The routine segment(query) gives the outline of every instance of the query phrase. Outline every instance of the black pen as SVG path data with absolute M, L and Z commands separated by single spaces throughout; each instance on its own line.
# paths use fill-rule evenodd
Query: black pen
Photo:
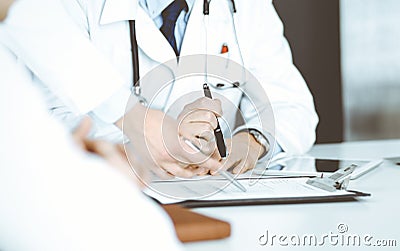
M 214 131 L 214 133 L 216 140 L 218 150 L 222 159 L 226 158 L 226 147 L 221 129 L 217 119 L 217 126 Z M 212 99 L 212 97 L 211 92 L 207 83 L 206 82 L 203 86 L 204 93 L 205 97 Z
M 217 121 L 217 126 L 214 130 L 214 133 L 216 140 L 218 150 L 222 159 L 226 159 L 226 147 L 223 136 L 218 120 Z M 237 187 L 244 192 L 246 192 L 246 188 L 239 183 L 238 181 L 234 179 L 233 175 L 232 175 L 226 171 L 223 171 L 219 172 L 222 176 L 229 180 Z M 211 92 L 207 83 L 205 83 L 204 85 L 203 83 L 203 88 L 205 97 L 212 99 L 212 97 Z

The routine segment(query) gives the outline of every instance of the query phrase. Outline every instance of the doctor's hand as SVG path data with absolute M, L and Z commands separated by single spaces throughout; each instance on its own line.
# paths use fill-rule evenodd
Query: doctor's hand
M 164 177 L 172 175 L 186 178 L 205 173 L 209 171 L 217 170 L 222 165 L 219 161 L 206 154 L 195 150 L 185 143 L 184 137 L 178 131 L 179 125 L 176 120 L 157 110 L 147 108 L 140 104 L 137 104 L 127 112 L 124 117 L 117 121 L 116 124 L 127 135 L 131 142 L 133 147 L 133 153 L 143 165 L 148 167 L 159 176 Z
M 216 99 L 211 99 L 204 97 L 202 97 L 186 105 L 178 116 L 179 132 L 183 137 L 189 140 L 197 146 L 201 152 L 209 155 L 213 155 L 218 161 L 220 159 L 219 154 L 216 155 L 218 151 L 216 145 L 214 137 L 214 130 L 218 125 L 217 117 L 222 116 L 222 109 L 220 100 Z
M 256 141 L 254 137 L 250 134 L 246 132 L 241 132 L 234 135 L 232 139 L 227 139 L 226 144 L 229 150 L 229 154 L 227 158 L 223 163 L 223 170 L 234 169 L 231 171 L 235 174 L 239 173 L 243 173 L 249 170 L 254 168 L 259 158 L 265 151 L 264 147 Z

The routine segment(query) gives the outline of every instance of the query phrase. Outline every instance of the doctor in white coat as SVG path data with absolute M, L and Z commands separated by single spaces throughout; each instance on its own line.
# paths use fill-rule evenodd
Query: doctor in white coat
M 245 116 L 251 114 L 253 109 L 248 100 L 238 93 L 231 95 L 218 90 L 213 90 L 237 104 L 243 112 L 246 123 L 245 130 L 242 126 L 233 130 L 232 145 L 226 167 L 237 164 L 236 172 L 252 168 L 257 160 L 268 151 L 282 151 L 289 154 L 300 154 L 306 152 L 315 141 L 315 130 L 318 120 L 311 95 L 301 75 L 293 64 L 289 46 L 283 35 L 283 26 L 273 6 L 271 1 L 260 0 L 250 1 L 238 0 L 234 1 L 236 13 L 232 1 L 211 1 L 206 22 L 203 12 L 203 0 L 186 0 L 187 8 L 183 10 L 178 18 L 175 29 L 175 38 L 181 57 L 196 54 L 220 55 L 223 44 L 229 46 L 229 59 L 242 65 L 252 73 L 261 84 L 268 97 L 273 112 L 274 124 L 260 128 L 256 125 L 252 128 L 252 119 Z M 79 102 L 84 98 L 95 101 L 84 110 L 92 115 L 96 122 L 98 136 L 120 135 L 117 125 L 121 128 L 120 119 L 124 113 L 132 82 L 132 72 L 130 28 L 128 22 L 136 17 L 136 33 L 139 50 L 140 72 L 142 76 L 162 63 L 176 59 L 176 54 L 159 29 L 163 25 L 162 10 L 171 4 L 171 0 L 162 1 L 142 0 L 137 3 L 131 0 L 78 0 L 74 1 L 63 1 L 65 8 L 80 30 L 115 68 L 123 79 L 117 84 L 111 82 L 95 88 L 83 87 L 78 91 L 79 95 L 71 102 L 71 98 L 61 91 L 56 95 L 49 95 L 50 107 L 55 113 L 67 111 L 75 117 L 83 111 L 64 104 Z M 32 60 L 31 65 L 37 74 L 42 76 L 40 83 L 47 87 L 51 75 L 38 61 Z M 29 47 L 18 33 L 10 29 L 9 34 L 14 41 L 13 45 L 16 50 Z M 186 90 L 171 87 L 169 105 L 184 94 Z M 255 89 L 249 84 L 244 88 L 251 96 L 260 91 Z M 211 111 L 217 114 L 228 113 L 219 111 L 216 104 Z M 56 86 L 61 90 L 65 87 L 61 80 Z M 29 56 L 16 53 L 29 61 Z M 126 133 L 133 141 L 137 134 L 130 135 Z M 166 109 L 156 103 L 154 108 Z M 141 113 L 136 111 L 132 117 L 137 117 Z M 229 119 L 228 123 L 232 127 L 233 120 Z M 36 53 L 44 54 L 36 49 Z M 127 122 L 130 116 L 125 116 Z

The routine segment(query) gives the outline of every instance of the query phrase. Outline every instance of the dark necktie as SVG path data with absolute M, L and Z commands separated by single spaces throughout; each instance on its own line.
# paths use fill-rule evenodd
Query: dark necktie
M 160 29 L 160 30 L 166 38 L 172 47 L 175 52 L 176 55 L 179 56 L 179 51 L 178 51 L 175 37 L 174 32 L 177 19 L 181 12 L 183 10 L 187 11 L 188 7 L 185 0 L 174 0 L 170 5 L 165 8 L 161 14 L 162 15 L 163 23 Z

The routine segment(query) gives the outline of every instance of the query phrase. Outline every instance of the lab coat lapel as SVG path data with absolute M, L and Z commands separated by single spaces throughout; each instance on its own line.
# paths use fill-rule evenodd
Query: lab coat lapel
M 183 56 L 197 54 L 205 54 L 206 39 L 206 35 L 203 22 L 204 18 L 203 13 L 203 8 L 202 1 L 196 0 L 194 4 L 190 17 L 188 21 L 184 36 L 181 47 L 180 55 Z
M 176 58 L 176 56 L 172 48 L 164 36 L 155 25 L 153 21 L 142 8 L 138 8 L 137 14 L 136 25 L 137 37 L 138 45 L 149 58 L 160 63 L 163 63 Z
M 102 25 L 120 21 L 136 20 L 136 34 L 139 48 L 150 58 L 155 61 L 162 63 L 176 58 L 175 53 L 163 35 L 155 25 L 153 21 L 142 8 L 138 5 L 138 1 L 134 0 L 106 0 L 100 17 L 100 24 Z
M 133 20 L 135 20 L 138 8 L 139 8 L 138 3 L 138 1 L 134 0 L 105 0 L 104 6 L 101 13 L 100 20 L 100 24 L 102 25 L 120 21 Z

